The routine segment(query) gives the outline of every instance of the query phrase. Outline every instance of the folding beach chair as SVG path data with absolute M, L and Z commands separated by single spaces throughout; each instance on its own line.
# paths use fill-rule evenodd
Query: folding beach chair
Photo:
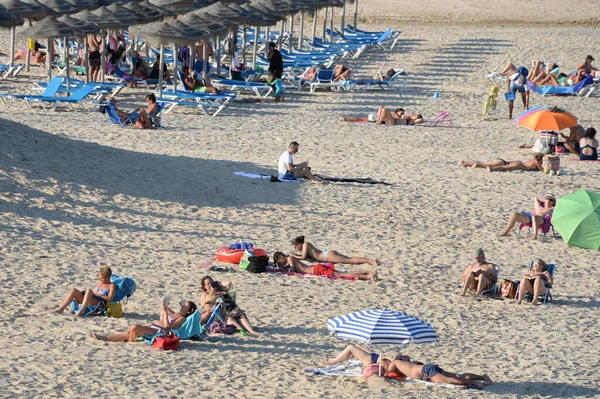
M 535 300 L 536 301 L 541 300 L 542 303 L 546 303 L 550 300 L 552 300 L 551 289 L 553 285 L 548 282 L 544 283 L 546 290 L 546 292 L 542 294 L 537 298 L 533 298 L 533 293 L 526 293 L 524 299 L 531 302 Z M 554 282 L 554 275 L 557 267 L 557 263 L 552 264 L 547 264 L 547 269 Z M 515 298 L 519 297 L 520 284 L 518 284 L 516 293 Z M 529 265 L 529 270 L 531 270 L 533 266 L 533 261 L 531 261 Z
M 500 268 L 498 265 L 494 264 L 493 266 L 496 272 L 496 275 L 497 279 L 496 283 L 491 284 L 490 288 L 487 289 L 482 291 L 482 295 L 486 294 L 490 296 L 497 297 L 500 293 L 500 288 L 501 288 L 498 284 L 498 278 L 500 274 Z M 461 291 L 463 288 L 463 283 L 460 283 L 458 287 Z
M 401 79 L 400 76 L 406 76 L 406 71 L 402 69 L 398 69 L 388 80 L 376 79 L 354 80 L 348 80 L 346 83 L 347 86 L 351 88 L 356 89 L 360 86 L 365 86 L 365 90 L 367 90 L 372 86 L 378 86 L 382 89 L 385 88 L 390 89 L 396 91 L 404 89 L 408 83 L 406 79 Z M 398 89 L 395 85 L 400 84 L 400 86 Z
M 64 77 L 53 77 L 47 85 L 41 97 L 51 97 L 55 96 L 58 92 L 65 79 Z M 13 104 L 17 106 L 17 99 L 24 99 L 31 96 L 31 94 L 6 94 L 2 93 L 0 96 L 0 101 L 5 105 Z M 10 100 L 9 104 L 7 104 L 7 100 Z
M 116 284 L 116 290 L 115 295 L 111 303 L 119 303 L 125 299 L 129 299 L 135 292 L 138 287 L 132 277 L 121 277 L 113 274 L 110 279 L 111 283 Z M 89 306 L 85 310 L 83 315 L 84 317 L 97 315 L 101 315 L 106 309 L 104 302 L 99 302 L 97 305 Z M 70 305 L 71 312 L 76 313 L 81 309 L 81 305 L 74 301 Z
M 117 111 L 114 104 L 112 102 L 108 102 L 100 105 L 100 111 L 107 114 L 109 121 L 113 124 L 120 125 L 118 126 L 122 127 L 135 124 L 139 118 L 139 114 L 135 113 L 130 114 L 126 117 L 122 117 L 118 115 Z
M 442 124 L 447 123 L 450 127 L 454 127 L 454 124 L 451 115 L 448 111 L 445 111 L 441 113 L 432 121 L 432 126 L 439 127 L 437 126 L 442 126 Z
M 201 310 L 196 310 L 192 315 L 188 316 L 183 324 L 178 329 L 172 329 L 166 328 L 152 324 L 158 331 L 152 335 L 145 335 L 141 338 L 148 344 L 152 345 L 156 339 L 156 338 L 170 334 L 177 336 L 180 340 L 187 340 L 202 336 L 203 332 L 201 324 Z
M 549 219 L 544 218 L 544 222 L 537 228 L 542 231 L 544 238 L 546 235 L 551 229 L 553 237 L 556 237 L 556 233 L 553 226 L 551 222 L 551 218 Z M 528 234 L 531 234 L 532 223 L 523 224 L 525 223 L 519 223 L 517 233 L 518 236 L 520 236 L 521 231 L 524 227 L 528 227 Z M 531 213 L 524 211 L 519 212 L 525 214 L 531 218 L 532 220 L 533 216 Z

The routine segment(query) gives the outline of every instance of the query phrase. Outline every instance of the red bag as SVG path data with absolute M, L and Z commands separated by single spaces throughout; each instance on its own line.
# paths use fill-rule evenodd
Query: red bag
M 179 347 L 179 337 L 173 334 L 168 335 L 163 337 L 157 337 L 152 345 L 152 347 L 156 349 L 167 350 L 177 350 Z
M 517 285 L 514 281 L 508 280 L 503 280 L 501 286 L 500 291 L 500 295 L 505 298 L 508 299 L 514 299 L 516 295 L 517 289 Z

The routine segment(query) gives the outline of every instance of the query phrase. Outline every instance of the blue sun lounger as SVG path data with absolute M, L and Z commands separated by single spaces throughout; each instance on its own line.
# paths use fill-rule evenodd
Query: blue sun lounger
M 107 92 L 102 92 L 93 99 L 86 101 L 87 97 L 94 92 L 96 88 L 96 84 L 88 84 L 76 89 L 69 97 L 55 97 L 33 96 L 25 97 L 24 99 L 28 106 L 32 108 L 33 103 L 39 104 L 46 111 L 55 111 L 60 104 L 67 104 L 71 110 L 81 109 L 85 110 L 87 105 L 91 105 L 90 108 L 94 105 L 98 105 L 101 101 L 103 97 Z M 51 105 L 47 107 L 46 103 L 51 103 Z
M 577 84 L 573 86 L 534 86 L 535 93 L 540 94 L 543 96 L 550 95 L 577 95 L 583 97 L 588 97 L 594 91 L 597 86 L 595 85 L 584 90 L 586 87 L 594 84 L 594 79 L 592 75 L 587 75 L 582 81 Z M 587 90 L 587 94 L 583 95 L 585 94 Z
M 53 77 L 47 85 L 41 97 L 51 97 L 55 96 L 58 92 L 65 79 L 64 77 Z M 28 97 L 32 96 L 32 94 L 16 94 L 2 93 L 0 96 L 0 100 L 4 105 L 8 105 L 12 104 L 17 105 L 17 99 L 24 99 Z M 7 102 L 10 100 L 9 104 Z

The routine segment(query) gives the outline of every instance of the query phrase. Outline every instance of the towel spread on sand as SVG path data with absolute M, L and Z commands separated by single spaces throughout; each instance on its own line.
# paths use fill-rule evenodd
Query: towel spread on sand
M 270 177 L 270 175 L 259 174 L 255 174 L 244 172 L 233 172 L 234 175 L 255 179 L 267 179 L 267 181 Z M 301 180 L 302 179 L 298 179 L 296 180 L 280 180 L 278 181 L 285 182 L 300 182 Z
M 362 363 L 355 359 L 353 359 L 336 365 L 319 368 L 307 369 L 303 371 L 317 375 L 336 376 L 341 376 L 362 377 Z M 407 378 L 403 380 L 396 380 L 405 383 L 412 383 L 454 389 L 464 389 L 468 386 L 463 386 L 450 384 L 434 383 L 415 379 Z
M 344 279 L 345 280 L 356 281 L 359 279 L 353 277 L 345 276 L 321 276 L 291 272 L 284 272 L 272 266 L 267 266 L 267 273 L 283 275 L 296 276 L 307 278 L 324 278 L 332 280 Z

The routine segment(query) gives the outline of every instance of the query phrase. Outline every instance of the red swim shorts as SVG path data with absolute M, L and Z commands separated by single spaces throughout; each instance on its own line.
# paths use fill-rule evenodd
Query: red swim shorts
M 314 275 L 321 276 L 332 277 L 335 271 L 336 270 L 332 267 L 322 264 L 315 264 L 313 270 Z

